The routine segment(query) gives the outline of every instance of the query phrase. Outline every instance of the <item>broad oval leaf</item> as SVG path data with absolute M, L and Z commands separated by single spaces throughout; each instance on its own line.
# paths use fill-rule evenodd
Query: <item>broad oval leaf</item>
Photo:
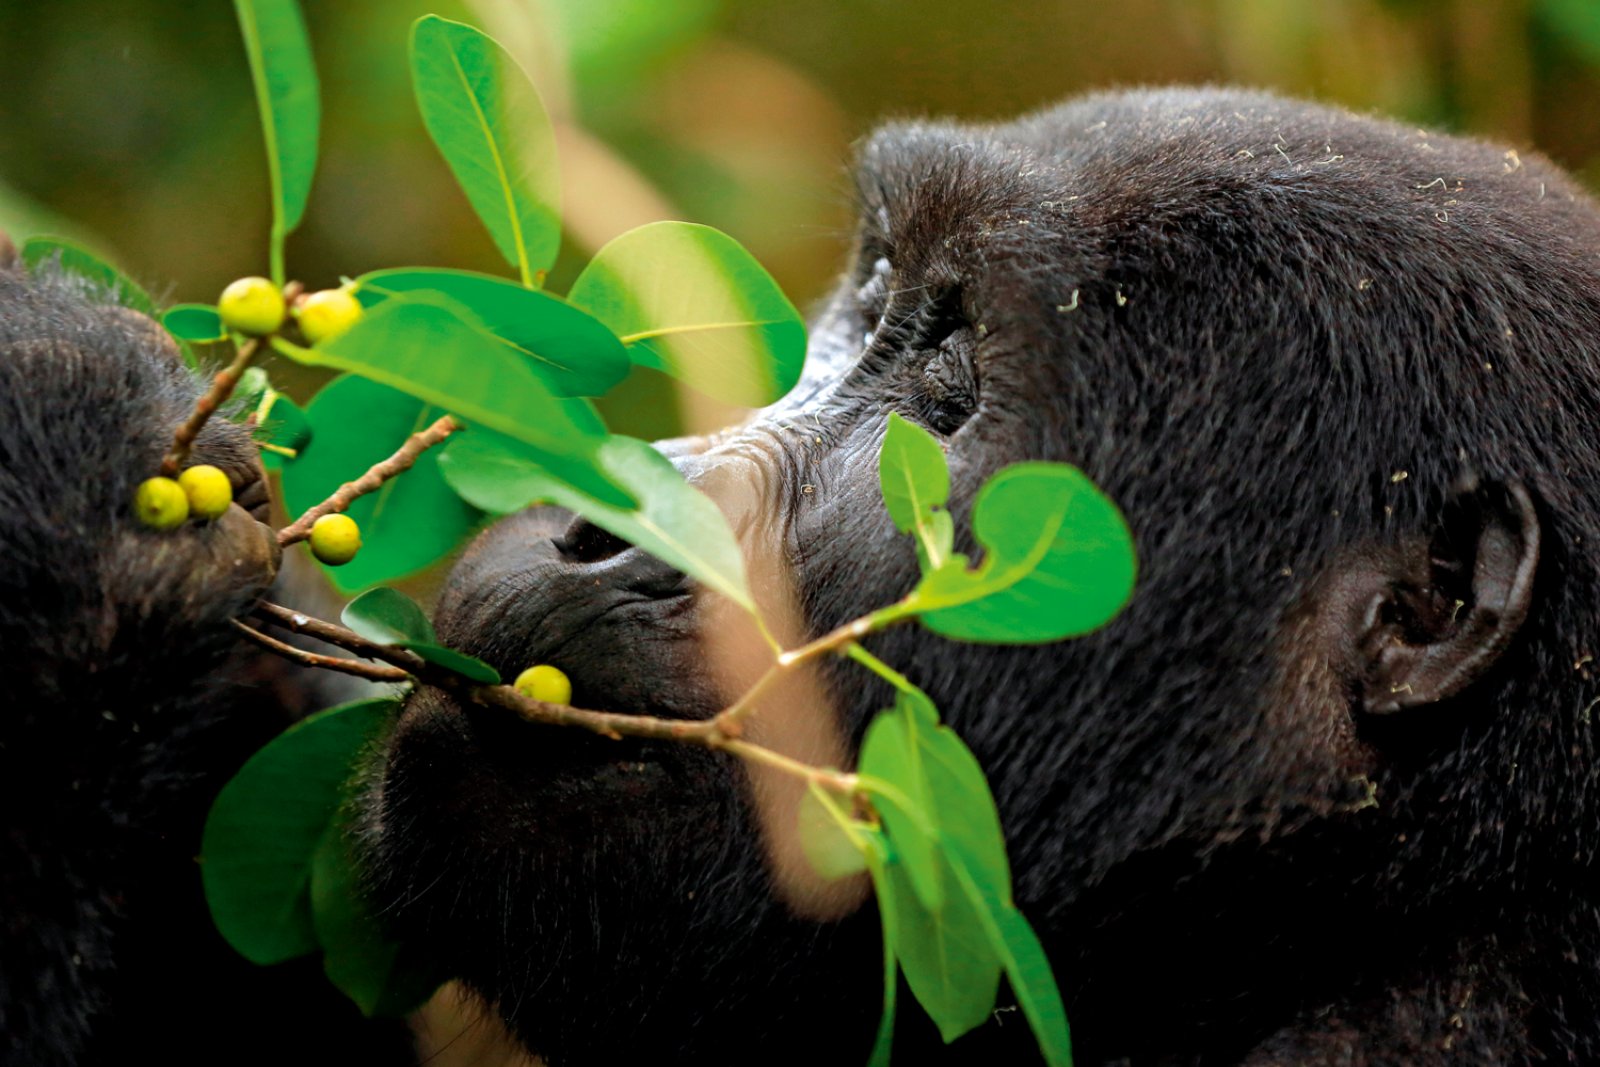
M 177 339 L 198 343 L 213 343 L 227 339 L 227 332 L 214 306 L 191 303 L 176 305 L 167 309 L 161 316 L 162 325 Z
M 443 981 L 437 969 L 420 961 L 407 947 L 388 939 L 361 893 L 360 882 L 342 825 L 335 819 L 312 858 L 309 891 L 314 931 L 324 953 L 324 970 L 332 984 L 352 999 L 366 1017 L 401 1017 L 421 1005 Z
M 345 607 L 341 616 L 345 625 L 369 640 L 410 650 L 428 660 L 481 684 L 499 684 L 499 673 L 481 660 L 439 645 L 433 627 L 422 608 L 399 590 L 383 587 L 365 592 Z
M 756 608 L 749 590 L 743 554 L 720 509 L 707 496 L 686 483 L 670 462 L 646 442 L 618 435 L 609 436 L 594 453 L 598 469 L 640 501 L 636 508 L 620 508 L 596 499 L 542 470 L 536 455 L 502 436 L 473 430 L 448 441 L 440 463 L 446 480 L 464 499 L 485 510 L 506 515 L 537 502 L 553 503 L 575 512 L 753 612 Z
M 306 412 L 314 428 L 312 443 L 283 468 L 282 485 L 286 507 L 295 516 L 322 502 L 344 483 L 354 479 L 398 449 L 411 434 L 425 428 L 444 412 L 401 392 L 357 376 L 337 378 L 314 396 Z M 377 491 L 359 498 L 346 511 L 362 528 L 363 548 L 350 563 L 324 570 L 338 588 L 350 592 L 420 570 L 450 553 L 479 520 L 480 514 L 450 489 L 439 474 L 437 448 L 422 452 L 412 468 Z
M 806 341 L 803 320 L 774 280 L 736 240 L 710 227 L 679 222 L 657 222 L 626 232 L 602 247 L 572 285 L 567 301 L 590 312 L 623 340 L 634 363 L 662 370 L 701 392 L 734 404 L 759 407 L 776 401 L 798 381 L 805 356 Z
M 410 47 L 413 87 L 425 126 L 502 255 L 517 269 L 524 285 L 537 285 L 556 259 L 560 235 L 559 183 L 553 126 L 536 92 L 516 63 L 495 41 L 475 28 L 429 14 L 413 24 Z
M 321 712 L 289 728 L 254 755 L 220 792 L 209 813 L 203 832 L 200 863 L 205 895 L 218 931 L 238 952 L 257 964 L 277 963 L 315 950 L 318 946 L 312 916 L 309 888 L 313 858 L 346 796 L 345 787 L 358 754 L 383 733 L 399 704 L 390 698 L 354 702 Z
M 592 454 L 606 436 L 604 424 L 588 401 L 553 396 L 523 358 L 480 328 L 470 312 L 444 297 L 421 293 L 383 301 L 346 332 L 324 345 L 308 349 L 274 338 L 274 349 L 298 362 L 352 371 L 524 443 L 550 473 L 605 502 L 627 508 L 634 500 L 598 468 Z
M 1065 464 L 1033 462 L 1013 465 L 993 476 L 978 494 L 973 513 L 974 534 L 986 550 L 981 567 L 970 571 L 960 555 L 924 577 L 910 596 L 889 613 L 894 617 L 917 614 L 929 629 L 959 640 L 994 642 L 1045 642 L 1085 633 L 1107 623 L 1126 603 L 1134 584 L 1136 564 L 1131 534 L 1121 513 L 1080 470 Z
M 270 255 L 272 277 L 280 285 L 284 284 L 283 245 L 286 235 L 297 227 L 304 213 L 317 160 L 320 119 L 319 83 L 304 23 L 296 0 L 234 0 L 251 70 L 269 169 L 273 214 Z
M 432 625 L 420 605 L 397 589 L 381 587 L 367 591 L 346 605 L 340 616 L 344 625 L 369 640 L 382 644 L 396 644 L 408 641 L 436 643 L 437 639 Z
M 622 344 L 605 326 L 585 312 L 550 294 L 530 289 L 494 276 L 461 270 L 398 268 L 367 273 L 357 280 L 364 302 L 397 293 L 436 292 L 455 300 L 475 315 L 486 331 L 526 358 L 529 366 L 556 396 L 602 396 L 625 377 L 632 365 Z

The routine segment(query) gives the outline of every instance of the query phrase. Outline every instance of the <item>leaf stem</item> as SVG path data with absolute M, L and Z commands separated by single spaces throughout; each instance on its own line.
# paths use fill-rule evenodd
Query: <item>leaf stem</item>
M 377 682 L 403 682 L 411 680 L 411 675 L 403 669 L 386 665 L 366 663 L 356 660 L 310 652 L 295 647 L 261 632 L 236 619 L 231 619 L 231 624 L 249 640 L 272 652 L 308 667 L 322 668 L 353 675 Z
M 316 521 L 324 515 L 344 511 L 357 499 L 380 488 L 389 480 L 410 469 L 424 451 L 440 443 L 463 427 L 452 417 L 446 414 L 423 430 L 411 435 L 394 454 L 374 465 L 358 478 L 341 486 L 325 500 L 304 512 L 296 521 L 278 531 L 279 546 L 287 546 L 308 538 Z

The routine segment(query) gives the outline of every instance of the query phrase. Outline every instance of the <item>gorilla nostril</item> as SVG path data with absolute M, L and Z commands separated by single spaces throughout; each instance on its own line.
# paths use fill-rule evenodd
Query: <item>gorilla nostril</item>
M 632 547 L 630 543 L 589 522 L 580 516 L 574 516 L 573 521 L 560 537 L 553 539 L 553 544 L 564 557 L 579 563 L 593 563 L 602 561 L 618 555 Z

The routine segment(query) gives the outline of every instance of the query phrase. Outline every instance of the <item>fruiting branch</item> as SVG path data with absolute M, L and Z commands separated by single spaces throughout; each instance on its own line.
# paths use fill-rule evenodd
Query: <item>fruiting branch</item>
M 211 386 L 196 402 L 189 416 L 175 431 L 172 445 L 161 464 L 161 474 L 166 477 L 176 477 L 183 467 L 195 441 L 209 419 L 230 396 L 260 346 L 259 339 L 250 338 L 240 346 L 234 360 L 214 376 Z
M 307 510 L 295 521 L 278 532 L 279 546 L 287 546 L 308 538 L 317 520 L 325 515 L 344 512 L 356 499 L 380 488 L 388 480 L 410 469 L 424 451 L 442 442 L 462 426 L 447 414 L 437 420 L 427 428 L 414 434 L 390 457 L 374 465 L 358 478 L 343 485 L 321 503 Z
M 389 664 L 389 668 L 371 667 L 385 681 L 417 679 L 447 690 L 480 705 L 503 708 L 530 723 L 579 728 L 614 740 L 626 737 L 691 743 L 770 766 L 842 793 L 852 793 L 856 787 L 855 775 L 804 763 L 726 731 L 720 721 L 736 708 L 742 708 L 735 724 L 754 708 L 752 695 L 772 684 L 772 680 L 819 656 L 845 648 L 870 629 L 870 618 L 858 620 L 780 657 L 771 669 L 733 707 L 706 720 L 679 720 L 585 709 L 531 699 L 509 685 L 483 685 L 404 649 L 375 643 L 349 629 L 270 602 L 261 602 L 254 608 L 257 614 L 279 626 L 343 648 L 359 656 Z M 269 639 L 259 644 L 298 662 L 347 670 L 352 661 L 319 656 L 328 663 L 312 663 L 303 651 Z

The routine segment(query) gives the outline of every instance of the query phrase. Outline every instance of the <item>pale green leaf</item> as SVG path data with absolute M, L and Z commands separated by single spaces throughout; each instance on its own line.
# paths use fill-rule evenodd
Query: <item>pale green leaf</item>
M 879 459 L 880 487 L 884 503 L 897 530 L 903 533 L 915 533 L 925 570 L 937 569 L 950 556 L 953 528 L 948 512 L 944 510 L 950 491 L 950 478 L 943 450 L 931 434 L 895 413 L 891 412 Z
M 806 353 L 803 320 L 773 279 L 739 243 L 713 228 L 679 222 L 657 222 L 633 229 L 603 246 L 573 284 L 567 300 L 591 313 L 623 340 L 634 363 L 660 370 L 711 396 L 744 406 L 761 406 L 777 400 L 797 382 Z
M 410 47 L 413 86 L 425 126 L 496 245 L 527 286 L 538 285 L 556 258 L 560 235 L 560 196 L 553 127 L 538 95 L 516 63 L 495 41 L 475 28 L 429 14 L 413 24 Z
M 488 511 L 506 514 L 538 502 L 552 503 L 581 514 L 591 522 L 634 545 L 750 610 L 756 610 L 748 586 L 743 554 L 719 507 L 701 492 L 687 484 L 668 460 L 645 442 L 613 434 L 599 446 L 593 458 L 599 472 L 638 500 L 637 508 L 615 507 L 542 470 L 536 454 L 503 437 L 475 430 L 458 436 L 447 443 L 440 465 L 449 484 L 469 502 Z

